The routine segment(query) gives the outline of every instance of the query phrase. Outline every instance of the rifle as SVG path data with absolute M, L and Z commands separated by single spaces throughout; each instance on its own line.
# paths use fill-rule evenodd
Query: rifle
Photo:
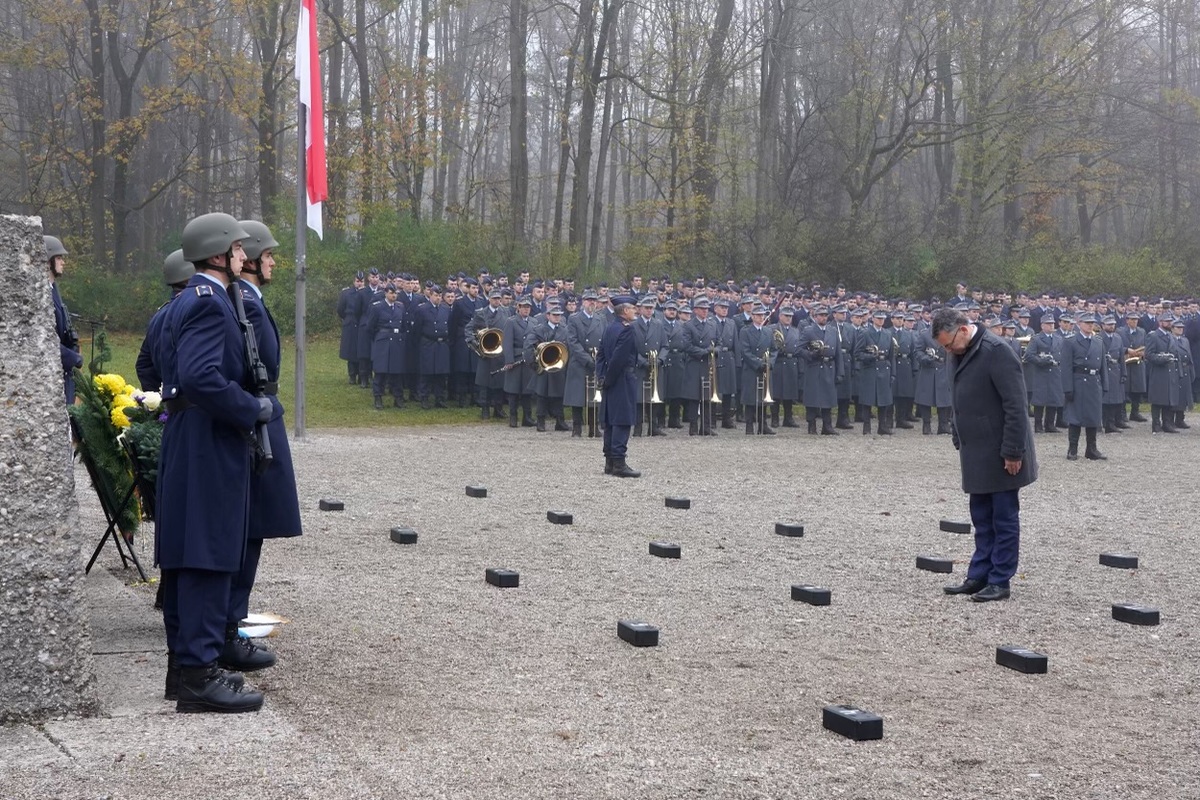
M 239 280 L 235 279 L 227 289 L 233 302 L 238 325 L 242 329 L 249 382 L 248 390 L 257 398 L 265 398 L 268 381 L 267 367 L 260 356 L 253 324 L 247 319 Z M 254 430 L 249 436 L 254 449 L 255 469 L 256 474 L 263 474 L 273 459 L 267 422 L 256 422 Z

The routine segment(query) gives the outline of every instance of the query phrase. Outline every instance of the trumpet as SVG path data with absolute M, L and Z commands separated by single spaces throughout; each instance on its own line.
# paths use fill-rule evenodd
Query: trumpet
M 712 390 L 712 394 L 709 400 L 710 403 L 721 404 L 721 399 L 718 387 L 717 357 L 715 352 L 710 352 L 709 356 L 709 380 Z
M 558 372 L 565 368 L 569 355 L 566 345 L 559 341 L 547 341 L 536 345 L 534 357 L 537 374 Z
M 1030 343 L 1032 339 L 1032 334 L 1022 337 L 1017 337 L 1016 341 L 1024 345 L 1026 345 Z
M 585 374 L 585 413 L 588 429 L 588 438 L 596 438 L 598 434 L 598 412 L 599 406 L 602 401 L 602 396 L 595 365 L 593 368 Z M 591 348 L 590 352 L 594 365 L 598 356 L 597 348 Z
M 475 331 L 474 339 L 468 343 L 476 354 L 482 357 L 494 357 L 502 355 L 504 335 L 502 329 L 491 327 L 493 328 L 485 328 Z

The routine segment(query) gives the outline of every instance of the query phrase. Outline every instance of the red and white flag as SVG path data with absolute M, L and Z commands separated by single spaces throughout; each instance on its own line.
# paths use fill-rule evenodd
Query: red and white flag
M 299 102 L 307 108 L 305 139 L 307 225 L 322 239 L 322 203 L 327 197 L 327 183 L 323 105 L 317 32 L 317 12 L 315 0 L 301 0 L 295 60 L 295 76 L 299 84 Z

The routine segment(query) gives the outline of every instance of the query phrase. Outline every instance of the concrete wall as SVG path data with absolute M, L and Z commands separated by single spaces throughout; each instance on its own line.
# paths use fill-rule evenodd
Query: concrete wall
M 37 719 L 69 713 L 92 713 L 97 708 L 81 549 L 87 546 L 79 529 L 68 420 L 63 398 L 61 366 L 39 217 L 0 216 L 0 722 Z

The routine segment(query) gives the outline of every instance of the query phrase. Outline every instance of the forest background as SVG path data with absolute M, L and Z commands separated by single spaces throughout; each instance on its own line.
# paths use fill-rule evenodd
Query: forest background
M 587 282 L 654 275 L 790 279 L 921 297 L 951 292 L 955 281 L 1011 289 L 1163 294 L 1195 291 L 1200 269 L 1200 6 L 1187 0 L 562 0 L 318 0 L 331 189 L 323 241 L 308 237 L 309 331 L 333 330 L 335 297 L 355 269 L 407 270 L 431 279 L 484 267 Z M 283 266 L 270 294 L 282 327 L 291 328 L 296 148 L 296 90 L 292 75 L 298 0 L 0 0 L 0 212 L 38 214 L 73 254 L 63 291 L 75 312 L 137 331 L 165 296 L 159 269 L 188 218 L 214 209 L 266 220 L 280 240 Z

